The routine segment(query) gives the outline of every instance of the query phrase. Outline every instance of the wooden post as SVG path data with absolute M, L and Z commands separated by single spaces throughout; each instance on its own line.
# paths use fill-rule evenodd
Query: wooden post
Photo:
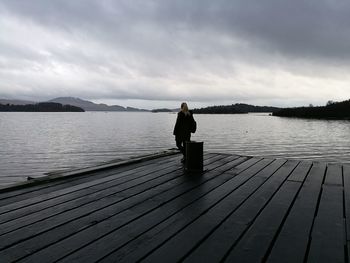
M 185 170 L 189 172 L 203 172 L 203 142 L 202 142 L 188 141 L 190 142 L 186 142 L 186 153 Z

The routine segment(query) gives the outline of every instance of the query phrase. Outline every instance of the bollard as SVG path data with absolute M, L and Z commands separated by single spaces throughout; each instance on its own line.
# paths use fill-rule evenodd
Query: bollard
M 203 172 L 203 142 L 188 141 L 190 142 L 186 142 L 186 155 L 185 166 L 185 170 L 189 172 Z

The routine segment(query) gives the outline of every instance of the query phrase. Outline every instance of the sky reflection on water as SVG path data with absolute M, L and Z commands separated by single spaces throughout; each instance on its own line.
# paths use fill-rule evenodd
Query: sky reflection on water
M 86 112 L 84 113 L 0 113 L 0 185 L 24 180 L 28 176 L 39 176 L 47 172 L 95 165 L 102 162 L 155 152 L 175 147 L 174 137 L 172 133 L 177 114 L 165 113 Z M 195 115 L 198 127 L 196 134 L 192 136 L 193 140 L 204 141 L 204 147 L 206 151 L 256 156 L 290 158 L 336 162 L 350 163 L 350 142 L 348 138 L 350 131 L 350 121 L 318 120 L 310 120 L 274 117 L 264 113 L 262 114 L 225 115 Z

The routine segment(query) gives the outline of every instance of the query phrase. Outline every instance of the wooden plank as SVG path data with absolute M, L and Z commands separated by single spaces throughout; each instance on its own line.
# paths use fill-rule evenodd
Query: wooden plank
M 20 228 L 5 234 L 1 235 L 0 244 L 0 248 L 6 247 L 10 244 L 14 244 L 23 240 L 25 240 L 31 237 L 50 230 L 56 227 L 63 225 L 68 222 L 73 221 L 77 218 L 84 216 L 87 216 L 92 213 L 104 208 L 108 208 L 116 206 L 122 201 L 126 200 L 130 197 L 136 196 L 142 193 L 172 180 L 173 179 L 181 177 L 182 173 L 182 169 L 178 171 L 162 176 L 155 180 L 150 180 L 143 184 L 139 184 L 134 187 L 128 187 L 122 191 L 120 191 L 114 195 L 113 192 L 106 198 L 96 200 L 69 210 L 64 210 L 53 217 L 45 218 L 23 228 Z M 6 227 L 2 230 L 6 231 Z M 44 216 L 40 214 L 39 216 Z
M 117 184 L 116 181 L 109 181 L 108 183 L 100 184 L 100 188 L 93 187 L 89 188 L 90 191 L 79 192 L 72 195 L 65 195 L 54 199 L 50 199 L 45 202 L 42 202 L 30 207 L 30 211 L 27 209 L 21 209 L 20 212 L 14 215 L 19 217 L 14 219 L 13 213 L 10 217 L 9 214 L 3 215 L 7 219 L 2 219 L 2 223 L 0 226 L 0 233 L 3 234 L 33 223 L 74 208 L 115 194 L 128 187 L 121 187 L 121 184 Z M 161 165 L 157 167 L 161 170 L 150 174 L 150 176 L 156 178 L 163 175 L 178 170 L 174 166 L 163 170 Z M 213 157 L 206 159 L 204 163 L 207 164 L 219 159 L 214 156 Z M 136 185 L 136 181 L 132 181 L 132 186 Z M 145 177 L 143 179 L 144 182 Z
M 117 186 L 107 180 L 87 187 L 90 182 L 86 176 L 72 181 L 73 186 L 85 185 L 73 195 L 73 192 L 46 201 L 50 187 L 56 191 L 62 191 L 61 186 L 68 185 L 69 181 L 61 185 L 49 186 L 37 189 L 36 194 L 42 194 L 41 201 L 32 203 L 33 207 L 20 207 L 0 215 L 0 261 L 9 262 L 20 260 L 26 262 L 58 261 L 69 262 L 76 261 L 83 262 L 132 262 L 140 260 L 151 262 L 156 261 L 219 262 L 237 260 L 243 262 L 348 262 L 350 250 L 349 229 L 350 201 L 350 165 L 330 164 L 326 170 L 325 164 L 319 163 L 302 162 L 293 170 L 291 161 L 278 160 L 264 166 L 268 160 L 225 155 L 213 155 L 210 163 L 206 157 L 205 165 L 208 171 L 202 175 L 184 175 L 179 162 L 133 180 L 121 183 Z M 147 168 L 166 167 L 165 162 L 157 162 Z M 107 174 L 98 173 L 98 179 L 103 179 Z M 137 173 L 143 169 L 131 171 L 130 176 Z M 18 203 L 25 202 L 18 195 Z M 276 169 L 278 161 L 282 166 Z M 288 169 L 294 172 L 286 175 Z M 35 191 L 27 195 L 35 196 Z
M 101 179 L 93 180 L 89 182 L 64 189 L 41 196 L 11 204 L 1 208 L 0 221 L 4 222 L 15 219 L 34 212 L 38 211 L 43 208 L 46 208 L 53 204 L 58 204 L 63 203 L 68 200 L 74 200 L 82 196 L 98 192 L 99 190 L 103 190 L 113 186 L 118 186 L 123 185 L 124 189 L 128 185 L 133 185 L 141 179 L 146 180 L 153 177 L 153 173 L 157 173 L 163 174 L 164 169 L 168 172 L 173 171 L 180 168 L 172 164 L 165 164 L 161 165 L 155 165 L 147 170 L 139 170 L 136 172 L 128 171 L 118 174 L 114 174 Z
M 230 195 L 235 196 L 237 202 L 245 198 L 247 194 L 247 190 L 252 191 L 260 186 L 267 178 L 256 175 L 271 174 L 282 164 L 280 162 L 276 162 L 266 167 L 269 163 L 270 160 L 264 160 L 250 167 L 238 174 L 230 180 L 204 197 L 200 199 L 176 214 L 141 235 L 137 236 L 131 241 L 120 248 L 115 250 L 102 260 L 104 262 L 108 262 L 113 259 L 119 262 L 134 262 L 139 260 L 173 237 L 188 226 L 195 225 L 202 215 L 206 215 L 214 206 L 219 206 L 219 202 Z M 223 176 L 230 176 L 230 173 L 224 173 Z M 200 234 L 203 230 L 199 230 L 195 234 Z M 193 234 L 192 232 L 187 235 L 190 238 Z M 176 244 L 175 248 L 179 245 L 180 244 Z
M 279 160 L 272 162 L 268 159 L 264 159 L 259 163 L 263 164 L 260 169 L 247 171 L 249 170 L 244 171 L 246 180 L 235 182 L 239 184 L 227 185 L 228 189 L 224 196 L 222 197 L 209 207 L 206 211 L 201 213 L 195 220 L 184 225 L 179 229 L 177 233 L 174 233 L 171 239 L 162 239 L 162 243 L 145 254 L 141 255 L 141 254 L 138 255 L 142 261 L 149 262 L 159 262 L 166 259 L 167 262 L 177 262 L 183 259 L 184 256 L 191 252 L 194 246 L 200 241 L 204 239 L 234 210 L 238 207 L 268 179 L 285 161 Z M 197 204 L 200 208 L 203 202 L 206 203 L 206 200 L 203 200 Z M 158 240 L 160 236 L 156 236 L 153 240 Z M 181 218 L 177 218 L 177 220 L 181 220 Z M 195 211 L 197 209 L 190 209 Z M 171 229 L 173 224 L 169 228 Z
M 304 262 L 304 259 L 308 244 L 309 236 L 317 206 L 319 196 L 326 169 L 326 165 L 323 163 L 314 162 L 309 172 L 293 206 L 277 237 L 270 253 L 267 258 L 267 262 L 272 262 L 276 263 L 283 262 L 289 263 Z
M 232 158 L 232 157 L 231 156 L 231 158 Z
M 137 179 L 142 177 L 167 168 L 172 167 L 181 168 L 178 166 L 174 166 L 174 163 L 166 163 L 161 165 L 155 164 L 146 167 L 149 169 L 145 169 L 142 167 L 135 169 L 129 170 L 119 173 L 112 172 L 105 177 L 104 178 L 96 179 L 92 176 L 88 182 L 69 187 L 67 187 L 57 191 L 51 192 L 45 195 L 40 195 L 33 198 L 9 204 L 0 208 L 0 221 L 3 221 L 1 217 L 2 215 L 7 213 L 5 217 L 9 218 L 9 212 L 15 211 L 21 208 L 32 209 L 35 211 L 35 205 L 39 204 L 39 207 L 42 202 L 47 202 L 52 199 L 60 197 L 65 198 L 71 194 L 73 195 L 80 194 L 79 191 L 86 191 L 89 187 L 89 191 L 90 190 L 100 186 L 103 187 L 109 183 L 115 185 L 130 182 Z M 76 198 L 74 196 L 72 199 Z
M 346 235 L 346 239 L 349 243 L 350 241 L 350 165 L 348 164 L 343 166 L 343 170 L 344 188 L 344 198 L 345 206 L 344 204 L 345 210 L 345 215 L 346 231 L 347 229 Z M 350 258 L 350 253 L 348 255 Z M 348 248 L 349 249 L 350 249 L 349 245 Z
M 285 181 L 270 201 L 257 217 L 254 222 L 239 240 L 225 258 L 225 262 L 235 262 L 239 260 L 241 262 L 260 262 L 264 261 L 265 257 L 269 250 L 270 245 L 278 231 L 279 228 L 287 214 L 289 209 L 299 190 L 302 184 L 301 182 L 289 181 Z
M 0 226 L 0 236 L 13 231 L 35 223 L 71 210 L 85 206 L 94 203 L 98 201 L 103 204 L 107 204 L 104 200 L 133 187 L 152 181 L 160 178 L 161 182 L 175 178 L 171 173 L 182 170 L 175 167 L 171 167 L 148 175 L 144 176 L 138 180 L 134 180 L 121 184 L 114 185 L 109 183 L 105 185 L 100 185 L 99 189 L 93 188 L 89 188 L 89 191 L 82 191 L 67 195 L 61 196 L 59 198 L 51 199 L 46 202 L 42 202 L 30 207 L 30 209 L 23 208 L 23 209 L 14 211 L 9 219 L 7 213 L 1 216 L 5 218 Z M 176 175 L 181 176 L 181 172 Z
M 121 196 L 117 195 L 110 200 L 105 200 L 111 203 L 107 205 L 103 204 L 94 204 L 94 207 L 88 208 L 84 207 L 76 211 L 63 214 L 38 223 L 27 228 L 22 229 L 3 236 L 0 242 L 3 249 L 0 254 L 2 258 L 20 258 L 32 253 L 37 250 L 68 236 L 73 233 L 78 232 L 85 228 L 89 228 L 97 222 L 105 220 L 118 214 L 130 214 L 130 216 L 123 217 L 119 220 L 124 221 L 129 219 L 138 215 L 132 211 L 136 210 L 137 204 L 142 207 L 142 201 L 146 200 L 155 206 L 157 206 L 174 198 L 174 194 L 185 192 L 197 187 L 202 184 L 205 177 L 198 176 L 198 180 L 192 180 L 197 177 L 191 176 L 179 177 L 182 182 L 173 180 L 157 190 L 156 186 L 149 185 L 142 190 L 143 195 L 135 194 L 137 187 L 129 189 L 130 193 L 125 193 Z M 213 163 L 213 167 L 216 165 L 225 158 Z M 147 206 L 142 209 L 152 209 Z M 237 157 L 226 157 L 232 159 Z
M 236 156 L 233 156 L 219 155 L 210 159 L 210 162 L 206 162 L 205 160 L 203 166 L 204 172 L 214 170 L 226 163 L 230 160 L 234 160 L 240 157 Z M 193 175 L 191 174 L 186 174 L 189 175 Z
M 350 165 L 346 164 L 348 165 L 343 165 L 343 173 L 344 193 L 344 214 L 345 218 L 346 234 L 347 247 L 346 251 L 347 253 L 346 255 L 348 263 L 350 260 Z
M 343 187 L 343 183 L 342 166 L 339 164 L 331 164 L 333 163 L 329 164 L 328 163 L 327 168 L 328 170 L 325 178 L 324 185 L 328 185 L 333 186 L 331 185 Z
M 35 196 L 65 188 L 77 184 L 83 183 L 91 180 L 91 176 L 97 179 L 107 176 L 111 174 L 120 173 L 129 170 L 137 169 L 138 168 L 143 167 L 147 170 L 147 166 L 152 165 L 155 163 L 163 164 L 162 163 L 174 161 L 181 158 L 180 155 L 175 156 L 168 156 L 162 157 L 158 159 L 146 161 L 125 166 L 118 167 L 103 171 L 93 172 L 79 176 L 79 177 L 66 178 L 65 180 L 60 180 L 37 185 L 29 186 L 23 188 L 7 191 L 4 189 L 0 194 L 0 207 L 6 204 L 16 202 L 20 200 L 24 200 Z
M 125 211 L 100 223 L 71 236 L 59 243 L 57 243 L 47 249 L 38 252 L 30 257 L 32 259 L 44 257 L 50 260 L 55 260 L 60 258 L 69 253 L 88 245 L 92 242 L 105 236 L 110 236 L 109 233 L 114 232 L 115 230 L 128 228 L 131 224 L 134 231 L 141 227 L 146 229 L 170 216 L 219 186 L 230 178 L 220 176 L 214 171 L 201 175 L 193 176 L 189 176 L 187 184 L 178 185 L 174 187 L 165 195 L 159 195 L 155 198 L 146 200 L 139 205 Z M 89 260 L 94 260 L 93 258 L 99 254 L 93 253 L 87 249 L 89 256 Z M 124 235 L 112 234 L 112 236 L 130 238 L 130 233 Z M 104 249 L 110 249 L 110 243 L 102 242 Z M 102 248 L 95 242 L 93 246 L 96 251 Z M 148 220 L 140 222 L 140 218 Z M 75 259 L 65 259 L 71 262 Z M 84 251 L 84 258 L 87 256 Z
M 225 220 L 218 225 L 206 238 L 201 240 L 187 255 L 186 262 L 199 262 L 205 259 L 209 262 L 217 262 L 221 261 L 234 245 L 249 228 L 252 224 L 252 228 L 248 232 L 245 240 L 241 240 L 243 245 L 248 240 L 261 238 L 272 239 L 274 227 L 273 222 L 279 220 L 278 214 L 274 218 L 275 208 L 286 209 L 286 203 L 284 197 L 292 198 L 291 197 L 296 189 L 295 182 L 290 182 L 287 188 L 283 188 L 283 184 L 298 164 L 298 161 L 288 161 L 261 185 L 237 210 L 233 210 Z M 264 209 L 269 203 L 269 201 L 275 194 L 277 190 L 282 198 L 277 195 L 276 201 L 271 203 L 264 213 Z M 259 242 L 255 244 L 263 247 L 269 244 Z M 244 262 L 245 258 L 240 258 L 238 262 Z M 250 252 L 251 250 L 248 245 L 245 245 Z M 254 230 L 259 234 L 255 236 Z M 258 221 L 254 222 L 259 215 Z M 259 260 L 249 262 L 259 262 Z M 256 245 L 254 244 L 247 243 L 251 245 Z
M 22 201 L 20 205 L 22 209 L 18 211 L 16 210 L 11 213 L 7 213 L 0 216 L 1 221 L 4 222 L 7 220 L 16 218 L 21 216 L 39 211 L 41 207 L 47 208 L 51 206 L 63 203 L 66 200 L 76 202 L 78 198 L 93 193 L 97 193 L 101 196 L 101 191 L 104 191 L 111 187 L 124 185 L 122 189 L 126 189 L 128 185 L 134 186 L 140 183 L 140 177 L 143 183 L 148 178 L 155 178 L 160 175 L 166 174 L 179 169 L 182 166 L 174 166 L 174 164 L 165 164 L 160 166 L 160 165 L 155 164 L 152 169 L 146 170 L 141 170 L 133 174 L 129 172 L 111 176 L 97 180 L 91 180 L 91 182 L 73 189 L 69 188 L 59 192 L 59 194 L 53 192 L 50 196 L 39 197 L 35 200 L 28 200 L 28 203 L 23 204 Z M 205 160 L 205 162 L 211 162 L 218 159 L 218 158 L 214 156 Z M 36 204 L 35 201 L 39 201 Z
M 334 184 L 336 185 L 323 185 L 322 190 L 321 199 L 312 230 L 310 249 L 307 259 L 310 262 L 346 262 L 345 247 L 346 249 L 345 236 L 346 238 L 343 213 L 343 189 L 342 185 Z M 329 165 L 326 176 L 325 182 L 339 182 L 338 178 L 342 178 L 342 167 L 339 165 Z
M 143 169 L 148 169 L 149 166 L 152 166 L 156 163 L 162 164 L 166 163 L 173 162 L 180 159 L 180 155 L 176 155 L 174 156 L 168 156 L 157 159 L 142 162 L 123 166 L 109 169 L 101 171 L 91 172 L 80 176 L 72 177 L 68 177 L 63 180 L 59 180 L 49 181 L 43 184 L 35 185 L 29 185 L 23 188 L 17 189 L 10 191 L 0 193 L 1 198 L 0 202 L 2 203 L 7 201 L 11 203 L 18 201 L 21 197 L 26 196 L 25 200 L 31 197 L 36 196 L 40 194 L 48 193 L 53 191 L 58 190 L 77 184 L 86 182 L 91 181 L 91 178 L 98 179 L 111 175 L 121 173 L 132 170 L 139 171 Z
M 310 161 L 301 161 L 295 171 L 289 176 L 287 180 L 290 181 L 301 182 L 303 183 L 306 177 L 305 177 L 308 173 L 312 166 L 312 162 Z

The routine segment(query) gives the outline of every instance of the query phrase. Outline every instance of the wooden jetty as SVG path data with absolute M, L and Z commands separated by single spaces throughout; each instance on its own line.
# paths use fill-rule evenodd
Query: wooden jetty
M 0 262 L 180 262 L 349 262 L 350 244 L 350 166 L 317 162 L 251 157 L 211 153 L 204 153 L 204 174 L 185 174 L 178 154 L 166 154 L 107 167 L 78 171 L 34 181 L 27 184 L 0 190 Z

